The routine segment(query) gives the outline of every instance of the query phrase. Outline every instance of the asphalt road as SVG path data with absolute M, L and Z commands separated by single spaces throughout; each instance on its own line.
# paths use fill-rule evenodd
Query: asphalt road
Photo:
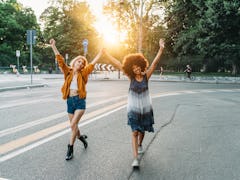
M 88 84 L 87 111 L 79 124 L 81 132 L 88 135 L 89 148 L 85 150 L 80 142 L 76 142 L 74 149 L 74 157 L 70 162 L 65 161 L 65 156 L 70 134 L 65 102 L 61 98 L 60 91 L 62 80 L 47 80 L 48 87 L 0 92 L 0 115 L 1 119 L 0 128 L 0 178 L 13 179 L 24 179 L 28 180 L 37 179 L 90 179 L 115 179 L 123 180 L 128 179 L 174 179 L 200 179 L 204 180 L 209 179 L 239 179 L 240 175 L 239 150 L 240 142 L 239 138 L 240 134 L 239 125 L 240 86 L 236 84 L 171 83 L 154 81 L 150 82 L 150 90 L 153 102 L 155 121 L 155 133 L 147 133 L 143 146 L 146 151 L 141 158 L 141 169 L 132 171 L 131 164 L 132 160 L 131 137 L 131 131 L 126 122 L 126 97 L 128 90 L 128 81 L 114 81 L 108 80 L 104 81 L 90 80 Z

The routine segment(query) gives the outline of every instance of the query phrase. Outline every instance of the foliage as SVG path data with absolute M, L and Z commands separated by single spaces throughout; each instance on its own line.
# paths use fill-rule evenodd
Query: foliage
M 33 11 L 29 8 L 25 8 L 15 0 L 7 0 L 5 1 L 1 1 L 0 4 L 0 51 L 1 57 L 0 66 L 8 66 L 11 64 L 16 64 L 16 50 L 20 50 L 21 54 L 20 61 L 20 65 L 29 65 L 29 53 L 26 44 L 26 29 L 35 29 L 39 31 L 39 26 L 37 23 L 36 17 Z M 35 52 L 34 57 L 37 61 L 39 56 L 39 55 Z
M 174 57 L 178 57 L 175 59 L 182 59 L 183 56 L 192 56 L 190 55 L 202 56 L 202 64 L 208 65 L 207 70 L 217 71 L 221 68 L 229 68 L 229 64 L 236 68 L 234 74 L 238 65 L 239 68 L 240 62 L 239 63 L 240 55 L 240 30 L 240 2 L 237 0 L 230 0 L 232 1 L 222 0 L 174 0 L 168 4 L 166 21 L 168 25 L 168 43 L 171 44 L 171 51 Z
M 163 2 L 152 0 L 134 0 L 132 1 L 126 0 L 122 1 L 110 1 L 105 5 L 104 10 L 105 14 L 112 18 L 111 19 L 113 24 L 119 24 L 120 31 L 127 32 L 127 39 L 122 43 L 126 45 L 127 50 L 123 50 L 124 54 L 129 53 L 134 53 L 139 51 L 139 37 L 140 26 L 142 23 L 142 49 L 140 49 L 143 53 L 148 59 L 153 59 L 159 47 L 158 43 L 161 36 L 162 39 L 165 35 L 165 29 L 163 25 L 161 19 L 161 13 L 163 12 L 164 4 Z M 142 7 L 142 17 L 141 14 L 141 5 Z
M 160 38 L 165 37 L 166 44 L 163 58 L 157 67 L 163 66 L 166 69 L 178 71 L 183 71 L 187 63 L 190 64 L 194 71 L 209 71 L 213 72 L 230 70 L 235 75 L 240 68 L 240 0 L 130 0 L 118 0 L 116 1 L 108 0 L 104 7 L 104 13 L 109 16 L 109 20 L 123 32 L 127 34 L 127 38 L 120 44 L 120 48 L 116 49 L 114 56 L 121 58 L 126 54 L 140 51 L 151 61 L 154 57 L 159 47 L 158 42 Z M 33 29 L 37 30 L 37 43 L 34 47 L 33 55 L 34 65 L 38 65 L 42 67 L 54 66 L 54 56 L 51 49 L 47 45 L 50 38 L 56 38 L 57 46 L 62 55 L 68 54 L 70 59 L 78 55 L 83 53 L 82 41 L 87 38 L 89 42 L 87 56 L 90 60 L 97 54 L 100 39 L 93 25 L 95 18 L 91 12 L 89 6 L 86 1 L 64 0 L 49 0 L 50 5 L 42 14 L 40 19 L 42 23 L 41 30 L 39 25 L 32 9 L 24 7 L 15 0 L 0 0 L 0 66 L 8 66 L 11 64 L 16 64 L 16 50 L 21 50 L 20 64 L 29 66 L 29 47 L 26 43 L 26 30 Z M 141 25 L 142 25 L 142 48 L 139 42 Z
M 48 7 L 41 15 L 41 19 L 44 23 L 44 32 L 43 30 L 44 38 L 47 42 L 51 38 L 55 39 L 57 44 L 56 44 L 59 50 L 62 55 L 69 54 L 69 58 L 72 58 L 80 54 L 83 54 L 83 48 L 82 41 L 87 38 L 89 42 L 88 49 L 88 57 L 93 58 L 98 50 L 98 46 L 96 40 L 97 35 L 95 30 L 92 25 L 94 21 L 94 17 L 90 12 L 88 4 L 83 2 L 80 3 L 73 0 L 63 1 L 59 0 L 55 1 L 52 0 L 52 6 Z M 47 60 L 49 61 L 49 57 L 53 57 L 53 53 L 52 53 L 50 48 L 46 49 L 46 53 L 48 56 Z

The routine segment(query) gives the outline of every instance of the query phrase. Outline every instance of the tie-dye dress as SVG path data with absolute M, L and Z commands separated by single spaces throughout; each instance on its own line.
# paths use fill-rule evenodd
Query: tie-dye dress
M 148 85 L 148 81 L 146 75 L 142 79 L 141 83 L 134 79 L 131 80 L 129 89 L 128 98 L 127 112 L 128 114 L 128 125 L 130 125 L 132 129 L 132 131 L 138 131 L 142 132 L 146 131 L 150 132 L 154 132 L 153 123 L 154 125 L 154 119 L 152 105 L 151 99 L 149 93 Z

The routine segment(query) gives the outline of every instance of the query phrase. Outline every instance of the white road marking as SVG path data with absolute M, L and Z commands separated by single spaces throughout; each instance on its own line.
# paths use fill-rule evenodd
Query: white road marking
M 27 146 L 19 149 L 3 156 L 1 157 L 0 158 L 0 162 L 3 162 L 8 160 L 23 153 L 41 145 L 59 137 L 71 131 L 69 127 L 68 129 L 61 131 L 53 135 L 41 140 Z M 127 106 L 125 105 L 123 105 L 113 110 L 103 114 L 85 122 L 79 123 L 79 127 L 82 127 L 91 123 L 99 119 L 109 115 L 120 110 L 125 107 Z M 182 92 L 176 92 L 164 94 L 162 93 L 153 95 L 152 97 L 154 98 L 158 98 L 162 97 L 178 95 L 189 93 L 192 93 L 193 91 L 181 91 Z M 227 91 L 221 90 L 210 90 L 210 92 L 215 92 L 219 91 L 226 92 L 239 92 L 240 90 L 240 89 L 235 89 L 230 91 L 226 90 Z M 196 93 L 207 92 L 206 90 L 197 90 L 199 91 L 194 91 L 194 92 Z
M 215 92 L 217 91 L 211 90 L 202 90 L 203 93 L 210 93 Z
M 43 118 L 33 121 L 17 126 L 10 128 L 0 131 L 0 137 L 6 136 L 6 135 L 10 134 L 15 133 L 22 130 L 33 127 L 34 126 L 48 122 L 49 122 L 58 118 L 59 118 L 63 117 L 67 115 L 66 112 L 64 112 L 56 114 Z
M 18 132 L 25 129 L 30 128 L 34 126 L 49 122 L 62 117 L 67 116 L 67 113 L 65 112 L 61 112 L 63 113 L 58 113 L 53 115 L 33 121 L 10 128 L 0 131 L 0 137 L 6 136 L 7 135 Z M 98 103 L 93 103 L 88 106 L 88 108 L 94 107 L 105 103 L 109 103 L 115 101 L 120 100 L 126 97 L 127 96 L 119 96 L 121 97 L 116 97 L 109 99 L 97 102 Z
M 233 92 L 235 90 L 229 89 L 221 89 L 218 91 L 223 92 Z
M 190 91 L 188 90 L 183 92 L 186 94 L 191 94 L 200 93 L 197 91 L 193 91 L 195 90 Z
M 0 146 L 0 155 L 8 153 L 14 150 L 29 144 L 39 140 L 47 137 L 55 133 L 62 131 L 67 128 L 69 127 L 69 121 L 65 121 L 52 126 L 48 127 L 23 137 L 19 137 L 19 138 L 1 145 Z M 126 104 L 126 100 L 122 101 L 109 105 L 97 110 L 91 112 L 86 114 L 81 121 L 83 122 L 84 121 L 89 120 L 107 112 Z
M 0 157 L 0 163 L 10 159 L 23 153 L 41 145 L 59 137 L 62 136 L 67 133 L 70 132 L 70 128 L 67 129 L 62 131 L 61 131 L 53 135 L 41 140 L 29 145 L 18 150 L 12 152 L 4 156 Z M 117 111 L 118 111 L 123 108 L 127 106 L 125 105 L 121 106 L 120 107 L 108 112 L 94 118 L 90 120 L 80 123 L 79 122 L 79 127 L 82 127 L 87 125 L 99 119 L 109 115 Z
M 23 105 L 34 104 L 43 102 L 47 102 L 60 101 L 56 98 L 49 98 L 45 99 L 41 99 L 31 100 L 26 102 L 26 101 L 19 102 L 17 103 L 13 103 L 15 102 L 5 105 L 1 105 L 0 108 L 1 109 L 9 108 Z

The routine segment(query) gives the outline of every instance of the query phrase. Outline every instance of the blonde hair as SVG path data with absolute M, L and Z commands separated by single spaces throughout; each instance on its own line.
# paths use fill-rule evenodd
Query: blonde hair
M 73 69 L 73 67 L 76 61 L 80 59 L 84 61 L 84 68 L 88 63 L 87 59 L 83 56 L 80 55 L 71 60 L 70 65 Z

